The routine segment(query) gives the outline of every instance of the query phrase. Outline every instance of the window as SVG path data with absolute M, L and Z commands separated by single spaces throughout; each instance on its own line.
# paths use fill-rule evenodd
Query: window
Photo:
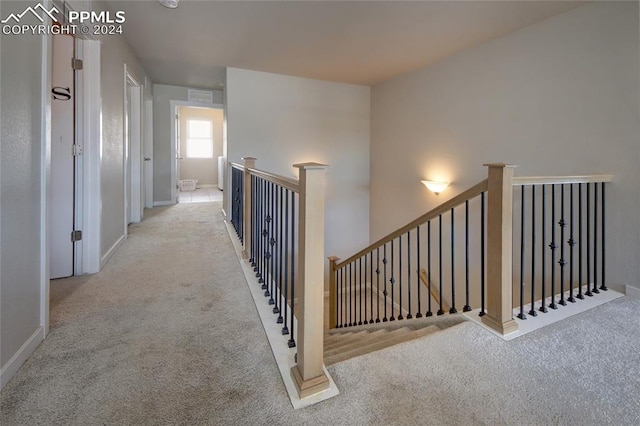
M 213 158 L 213 124 L 211 120 L 201 119 L 187 119 L 187 132 L 186 155 L 187 158 Z

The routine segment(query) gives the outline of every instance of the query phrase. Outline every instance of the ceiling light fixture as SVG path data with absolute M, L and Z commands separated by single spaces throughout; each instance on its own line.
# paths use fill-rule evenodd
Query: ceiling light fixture
M 422 180 L 421 182 L 431 191 L 435 193 L 437 195 L 444 190 L 449 186 L 449 182 L 438 182 L 434 181 Z
M 163 6 L 169 8 L 174 9 L 178 7 L 179 0 L 158 0 L 159 3 Z

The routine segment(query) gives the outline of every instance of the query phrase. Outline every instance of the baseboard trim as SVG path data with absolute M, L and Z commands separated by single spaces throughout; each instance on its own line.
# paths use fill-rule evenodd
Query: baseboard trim
M 301 399 L 298 395 L 294 381 L 291 374 L 291 369 L 296 365 L 295 358 L 298 347 L 288 348 L 287 341 L 289 337 L 281 334 L 281 325 L 276 323 L 271 306 L 266 303 L 263 292 L 255 277 L 255 273 L 247 261 L 241 257 L 242 248 L 230 223 L 225 221 L 226 228 L 233 246 L 235 250 L 249 290 L 253 299 L 277 365 L 292 405 L 295 410 L 323 401 L 339 394 L 338 388 L 324 365 L 323 370 L 330 384 L 327 389 Z M 298 329 L 297 320 L 294 316 L 294 328 Z
M 640 288 L 635 287 L 628 285 L 626 285 L 625 288 L 625 293 L 627 296 L 636 297 L 640 297 Z
M 4 387 L 18 371 L 35 350 L 44 339 L 44 328 L 40 325 L 32 335 L 12 357 L 0 371 L 0 389 L 4 388 Z
M 118 248 L 122 245 L 126 238 L 126 235 L 122 235 L 116 242 L 107 252 L 101 259 L 100 266 L 100 271 L 104 267 L 113 255 Z
M 534 318 L 529 316 L 527 320 L 521 320 L 517 318 L 519 307 L 513 309 L 513 318 L 518 327 L 518 330 L 505 335 L 500 334 L 495 330 L 484 323 L 479 315 L 480 308 L 464 313 L 464 316 L 493 334 L 506 341 L 516 338 L 549 325 L 586 311 L 623 296 L 624 294 L 615 290 L 610 286 L 609 291 L 603 291 L 590 297 L 586 297 L 582 300 L 578 300 L 574 303 L 567 303 L 566 306 L 559 306 L 558 309 L 548 309 L 547 313 L 538 315 Z M 551 296 L 545 299 L 548 307 L 551 301 Z M 583 286 L 584 294 L 592 285 L 587 286 Z M 565 299 L 568 299 L 570 291 L 565 291 Z M 541 300 L 537 300 L 535 306 L 539 307 L 541 304 Z M 560 294 L 555 296 L 558 301 Z M 526 305 L 529 310 L 530 304 Z
M 168 201 L 154 201 L 153 204 L 154 207 L 164 206 L 171 205 L 175 204 L 175 202 L 170 200 Z

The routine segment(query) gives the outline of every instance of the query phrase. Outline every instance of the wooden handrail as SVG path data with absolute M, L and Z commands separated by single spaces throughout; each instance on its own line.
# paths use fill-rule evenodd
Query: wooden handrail
M 430 291 L 431 295 L 437 303 L 440 303 L 440 295 L 435 285 L 429 286 L 428 282 L 429 282 L 427 274 L 423 267 L 420 271 L 420 277 L 422 282 Z M 442 310 L 448 313 L 449 307 L 443 299 L 441 303 L 442 305 Z
M 513 186 L 535 185 L 550 184 L 561 184 L 584 183 L 592 183 L 611 182 L 613 179 L 613 175 L 586 175 L 582 176 L 548 176 L 536 177 L 538 176 L 530 177 L 513 177 Z
M 300 185 L 297 179 L 287 177 L 262 170 L 254 168 L 247 167 L 246 170 L 248 172 L 252 175 L 259 177 L 274 183 L 298 193 L 300 192 Z M 229 164 L 234 168 L 245 170 L 245 166 L 241 164 L 233 162 Z
M 456 207 L 486 191 L 488 187 L 488 180 L 486 179 L 477 184 L 447 201 L 390 234 L 384 237 L 353 255 L 340 263 L 336 264 L 336 270 L 346 265 L 388 242 L 393 240 L 420 225 L 439 216 L 439 215 L 448 211 L 452 208 Z
M 298 193 L 300 192 L 300 185 L 298 180 L 275 174 L 261 170 L 252 168 L 249 168 L 248 171 L 250 174 L 264 179 L 277 184 L 285 188 Z

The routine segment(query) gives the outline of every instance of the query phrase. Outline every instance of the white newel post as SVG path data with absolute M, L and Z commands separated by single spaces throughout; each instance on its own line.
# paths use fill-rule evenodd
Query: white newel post
M 485 164 L 488 168 L 487 238 L 487 314 L 481 318 L 483 322 L 504 335 L 511 333 L 518 330 L 518 325 L 513 319 L 512 285 L 512 267 L 513 187 L 514 165 L 500 164 Z
M 298 255 L 298 272 L 299 280 L 296 284 L 298 297 L 297 364 L 290 370 L 301 399 L 330 388 L 330 383 L 323 370 L 324 302 L 324 227 L 325 209 L 324 178 L 326 165 L 315 163 L 294 164 L 299 170 L 299 213 L 298 234 L 299 238 Z
M 252 200 L 251 196 L 252 192 L 251 176 L 249 169 L 255 168 L 256 158 L 252 157 L 243 157 L 244 165 L 244 172 L 243 217 L 243 244 L 242 257 L 245 259 L 249 258 L 250 254 L 249 252 L 252 244 L 252 228 L 251 230 L 252 223 L 251 219 L 252 211 Z

